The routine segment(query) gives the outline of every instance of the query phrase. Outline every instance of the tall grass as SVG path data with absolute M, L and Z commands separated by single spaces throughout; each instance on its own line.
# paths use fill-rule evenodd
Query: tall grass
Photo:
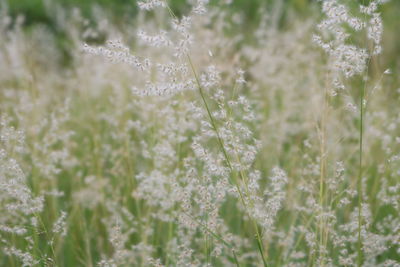
M 381 68 L 380 56 L 385 50 L 381 9 L 384 1 L 372 1 L 367 5 L 350 5 L 345 1 L 331 0 L 311 5 L 322 10 L 308 18 L 286 17 L 293 25 L 283 29 L 281 23 L 282 6 L 259 8 L 260 23 L 254 33 L 242 33 L 233 29 L 244 25 L 243 18 L 230 7 L 229 1 L 208 5 L 207 0 L 187 3 L 188 9 L 178 16 L 163 0 L 139 2 L 140 15 L 122 29 L 114 26 L 101 11 L 97 13 L 98 23 L 92 25 L 77 11 L 60 11 L 58 24 L 66 31 L 71 59 L 67 67 L 53 33 L 40 26 L 24 32 L 22 18 L 3 16 L 0 30 L 3 37 L 0 46 L 0 249 L 0 266 L 400 266 L 400 185 L 400 120 L 398 116 L 399 84 L 395 69 Z

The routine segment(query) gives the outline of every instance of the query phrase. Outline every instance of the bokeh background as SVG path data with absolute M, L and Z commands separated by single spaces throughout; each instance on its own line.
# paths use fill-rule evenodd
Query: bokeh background
M 48 28 L 57 36 L 61 50 L 66 44 L 63 29 L 57 26 L 57 22 L 60 10 L 66 11 L 75 9 L 79 9 L 83 16 L 88 19 L 89 23 L 96 24 L 96 14 L 101 12 L 109 18 L 113 24 L 123 28 L 126 23 L 132 22 L 138 11 L 136 0 L 27 0 L 2 0 L 0 8 L 13 17 L 23 14 L 25 29 L 27 30 L 38 25 L 42 25 Z M 264 8 L 276 10 L 277 16 L 279 16 L 279 26 L 283 28 L 289 27 L 291 23 L 295 23 L 292 18 L 301 18 L 305 20 L 310 16 L 318 14 L 320 11 L 319 7 L 320 1 L 312 0 L 228 0 L 226 7 L 228 11 L 240 15 L 243 22 L 236 30 L 249 35 L 248 41 L 251 41 L 252 32 L 258 24 L 262 15 Z M 400 1 L 396 0 L 392 0 L 382 6 L 381 11 L 383 14 L 385 32 L 384 37 L 385 49 L 383 57 L 385 65 L 393 68 L 397 68 L 399 64 L 400 54 Z M 183 14 L 187 9 L 187 1 L 183 0 L 171 0 L 169 2 L 176 14 Z M 356 1 L 352 1 L 355 8 L 359 2 L 367 4 L 369 0 L 360 0 Z M 212 0 L 210 4 L 220 4 L 224 0 Z

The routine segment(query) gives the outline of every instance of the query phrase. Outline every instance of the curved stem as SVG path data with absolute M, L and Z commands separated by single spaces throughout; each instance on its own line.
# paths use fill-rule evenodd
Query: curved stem
M 204 92 L 202 87 L 198 76 L 191 59 L 189 55 L 187 55 L 188 60 L 196 81 L 199 91 L 201 97 L 204 105 L 207 111 L 212 127 L 215 132 L 221 149 L 223 153 L 224 157 L 231 172 L 235 171 L 234 170 L 231 163 L 227 153 L 222 139 L 220 136 L 218 129 L 207 102 L 205 98 Z M 264 266 L 267 267 L 268 265 L 264 254 L 264 250 L 263 245 L 257 223 L 256 222 L 251 215 L 247 212 L 247 214 L 252 222 L 254 226 L 256 234 L 257 244 Z M 237 181 L 233 181 L 234 184 L 239 194 L 242 203 L 246 211 L 247 211 L 247 205 L 244 199 L 243 193 L 241 191 L 239 185 Z M 245 181 L 241 171 L 239 175 L 242 181 Z
M 357 184 L 358 202 L 358 228 L 357 257 L 357 265 L 360 267 L 362 266 L 363 259 L 362 250 L 362 240 L 361 235 L 362 219 L 362 215 L 361 211 L 362 207 L 362 166 L 363 160 L 362 162 L 363 148 L 363 128 L 364 110 L 363 105 L 364 107 L 364 89 L 362 86 L 361 90 L 360 101 L 360 118 L 359 141 L 359 172 Z

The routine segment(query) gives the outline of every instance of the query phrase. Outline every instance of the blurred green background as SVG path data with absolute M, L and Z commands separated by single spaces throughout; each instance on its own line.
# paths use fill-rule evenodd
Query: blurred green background
M 115 25 L 121 26 L 128 21 L 132 21 L 138 11 L 136 0 L 0 0 L 0 9 L 14 17 L 23 14 L 25 19 L 23 24 L 28 30 L 31 26 L 39 24 L 44 25 L 54 32 L 58 36 L 61 41 L 64 38 L 62 29 L 57 28 L 56 17 L 54 13 L 54 7 L 61 8 L 65 10 L 69 10 L 73 8 L 78 8 L 83 16 L 91 21 L 95 8 L 99 8 L 105 12 Z M 260 17 L 266 8 L 271 10 L 279 8 L 279 26 L 283 28 L 288 27 L 295 22 L 290 18 L 308 19 L 311 15 L 318 16 L 320 1 L 314 0 L 232 0 L 230 4 L 225 7 L 228 12 L 237 13 L 241 14 L 245 22 L 235 30 L 251 35 L 252 31 L 259 21 Z M 400 0 L 391 0 L 380 9 L 383 14 L 385 34 L 384 35 L 384 50 L 385 65 L 388 65 L 395 69 L 400 69 L 400 21 L 399 17 L 400 13 Z M 171 6 L 177 14 L 184 13 L 187 8 L 186 4 L 188 0 L 168 0 Z M 227 2 L 223 0 L 211 0 L 211 5 L 216 5 Z M 357 0 L 367 5 L 370 0 Z M 356 7 L 357 1 L 352 2 Z
M 11 15 L 22 14 L 26 15 L 26 23 L 29 24 L 41 22 L 51 25 L 52 19 L 46 7 L 52 4 L 58 4 L 65 8 L 71 8 L 75 7 L 80 9 L 84 15 L 90 17 L 94 6 L 99 6 L 110 12 L 116 20 L 122 20 L 129 16 L 134 16 L 137 11 L 137 0 L 0 0 L 2 7 L 7 7 Z M 230 4 L 226 6 L 234 12 L 240 12 L 244 14 L 248 22 L 250 23 L 258 19 L 260 14 L 259 9 L 262 5 L 272 9 L 278 3 L 283 7 L 284 11 L 282 15 L 283 21 L 288 12 L 295 12 L 299 15 L 305 17 L 311 13 L 315 8 L 319 1 L 313 0 L 232 0 Z M 384 12 L 389 12 L 394 22 L 398 21 L 396 15 L 400 14 L 400 1 L 396 0 L 392 0 L 384 6 Z M 170 5 L 178 11 L 184 9 L 186 2 L 191 2 L 186 0 L 169 0 Z M 211 4 L 225 3 L 225 0 L 210 0 Z M 359 0 L 359 2 L 367 3 L 370 0 Z
M 30 25 L 38 23 L 45 23 L 51 27 L 53 18 L 49 13 L 48 6 L 56 4 L 60 5 L 64 8 L 79 8 L 84 16 L 91 18 L 93 7 L 97 6 L 107 10 L 117 23 L 137 14 L 137 0 L 1 0 L 3 9 L 5 6 L 11 15 L 24 14 L 26 19 L 26 25 Z M 233 12 L 242 12 L 248 24 L 256 22 L 260 16 L 259 8 L 263 5 L 272 7 L 277 2 L 282 3 L 286 10 L 293 10 L 303 15 L 308 13 L 315 1 L 305 0 L 234 0 L 227 6 Z M 170 0 L 169 3 L 178 13 L 184 10 L 186 5 L 187 0 Z M 224 2 L 223 0 L 212 0 L 210 4 L 218 4 Z M 282 14 L 283 19 L 286 14 Z
M 28 23 L 44 22 L 47 23 L 52 22 L 46 11 L 46 5 L 52 3 L 56 3 L 61 5 L 66 8 L 77 7 L 86 15 L 90 15 L 93 5 L 98 5 L 110 11 L 120 18 L 124 15 L 134 15 L 137 11 L 136 0 L 0 0 L 9 7 L 11 14 L 18 14 L 22 13 L 26 15 Z M 262 4 L 271 4 L 277 0 L 233 0 L 230 6 L 232 9 L 244 11 L 249 18 L 256 18 L 257 10 Z M 315 2 L 316 1 L 302 0 L 278 0 L 284 3 L 285 6 L 292 7 L 301 12 L 307 11 L 311 2 Z M 178 9 L 183 7 L 187 1 L 185 0 L 170 0 L 169 2 L 173 7 Z M 210 3 L 215 4 L 224 1 L 218 0 L 214 0 Z

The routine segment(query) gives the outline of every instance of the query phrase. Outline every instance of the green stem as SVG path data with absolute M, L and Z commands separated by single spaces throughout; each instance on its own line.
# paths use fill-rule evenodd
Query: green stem
M 207 225 L 205 225 L 196 219 L 188 213 L 183 210 L 181 211 L 190 218 L 200 226 L 204 228 L 207 233 L 208 233 L 216 239 L 218 240 L 226 246 L 231 249 L 234 257 L 235 263 L 238 266 L 236 267 L 240 267 L 240 265 L 235 251 L 232 245 L 230 244 L 217 234 L 210 230 Z
M 191 59 L 189 55 L 187 55 L 188 60 L 196 81 L 199 91 L 199 92 L 208 115 L 213 129 L 215 132 L 221 149 L 228 166 L 232 173 L 234 171 L 227 153 L 225 149 L 223 141 L 219 134 L 218 129 L 207 102 L 205 98 L 204 92 L 197 74 Z M 251 221 L 253 222 L 256 234 L 257 239 L 257 243 L 264 266 L 267 267 L 268 265 L 266 260 L 264 254 L 263 244 L 261 240 L 261 236 L 259 232 L 257 224 L 249 213 L 247 213 Z M 238 184 L 235 180 L 234 184 L 240 196 L 241 201 L 247 212 L 247 206 L 242 193 Z M 241 172 L 238 173 L 242 181 L 244 181 L 244 178 Z
M 361 231 L 362 223 L 362 215 L 361 211 L 362 205 L 362 166 L 363 144 L 363 127 L 364 107 L 363 109 L 364 103 L 364 89 L 363 86 L 361 90 L 360 103 L 360 118 L 359 141 L 359 172 L 357 185 L 358 201 L 358 240 L 357 249 L 358 253 L 357 258 L 357 263 L 358 267 L 361 267 L 363 262 L 362 247 Z

